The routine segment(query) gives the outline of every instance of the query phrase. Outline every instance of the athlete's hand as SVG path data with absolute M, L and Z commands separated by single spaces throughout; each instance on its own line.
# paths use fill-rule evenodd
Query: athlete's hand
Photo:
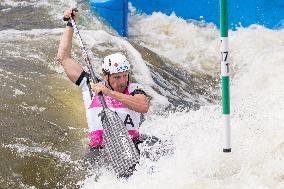
M 96 84 L 91 84 L 92 91 L 93 91 L 97 96 L 99 92 L 101 92 L 105 95 L 108 96 L 111 91 L 110 89 L 106 87 L 103 83 L 100 82 Z
M 76 9 L 72 8 L 68 8 L 66 9 L 65 9 L 64 13 L 64 17 L 65 19 L 69 19 L 73 13 L 74 16 L 73 17 L 76 22 L 78 17 L 78 12 L 74 10 Z

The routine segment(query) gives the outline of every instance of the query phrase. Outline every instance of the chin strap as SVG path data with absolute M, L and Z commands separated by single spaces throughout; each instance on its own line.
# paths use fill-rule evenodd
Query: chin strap
M 109 75 L 111 74 L 108 74 L 108 79 L 107 80 L 109 87 L 110 85 L 111 90 L 113 90 L 114 92 L 114 90 L 109 81 Z

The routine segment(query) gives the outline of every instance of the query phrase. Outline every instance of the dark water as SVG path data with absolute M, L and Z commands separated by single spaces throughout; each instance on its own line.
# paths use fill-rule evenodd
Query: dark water
M 0 104 L 0 131 L 1 135 L 0 140 L 1 144 L 0 149 L 0 188 L 25 188 L 32 186 L 39 188 L 75 188 L 77 181 L 81 180 L 86 173 L 80 173 L 76 160 L 80 160 L 87 149 L 85 141 L 86 134 L 84 130 L 86 126 L 85 114 L 82 103 L 80 91 L 70 82 L 64 77 L 51 70 L 48 66 L 49 64 L 56 63 L 55 59 L 60 38 L 60 34 L 51 34 L 43 32 L 28 32 L 32 29 L 48 29 L 62 27 L 59 22 L 51 19 L 47 7 L 23 6 L 1 6 L 0 19 L 1 40 L 0 55 L 0 89 L 1 93 Z M 11 29 L 18 30 L 13 32 Z
M 61 183 L 62 185 L 71 186 L 79 177 L 72 174 L 68 176 L 70 171 L 75 168 L 70 162 L 73 158 L 78 159 L 81 155 L 78 151 L 78 146 L 82 145 L 82 140 L 85 136 L 83 129 L 85 126 L 85 121 L 84 110 L 80 100 L 80 91 L 67 80 L 49 69 L 44 61 L 50 61 L 54 59 L 56 53 L 55 49 L 57 37 L 52 37 L 26 36 L 19 32 L 20 38 L 10 41 L 1 40 L 1 79 L 0 83 L 1 87 L 0 112 L 1 121 L 0 125 L 1 135 L 1 151 L 0 155 L 1 163 L 1 186 L 4 188 L 18 188 L 22 183 L 32 186 L 52 188 Z M 33 58 L 34 54 L 40 54 L 44 57 Z M 18 54 L 12 57 L 11 54 Z
M 64 26 L 60 20 L 55 19 L 59 16 L 52 16 L 51 8 L 58 8 L 59 14 L 63 11 L 64 3 L 57 1 L 41 5 L 37 5 L 36 1 L 24 1 L 28 4 L 21 4 L 21 1 L 8 1 L 16 4 L 0 1 L 0 89 L 1 93 L 0 102 L 0 143 L 0 188 L 6 189 L 11 188 L 79 188 L 78 181 L 84 180 L 88 172 L 81 162 L 82 158 L 88 152 L 85 112 L 81 98 L 80 90 L 66 78 L 56 60 L 57 49 Z M 217 88 L 216 77 L 207 75 L 189 74 L 176 67 L 172 66 L 169 61 L 161 58 L 156 54 L 144 48 L 133 42 L 133 46 L 138 50 L 149 64 L 153 78 L 157 85 L 155 89 L 159 94 L 163 95 L 163 90 L 167 90 L 171 95 L 167 96 L 172 108 L 182 105 L 188 108 L 198 109 L 204 101 L 211 103 L 219 99 L 218 95 L 212 95 L 208 87 Z M 91 49 L 100 56 L 107 52 L 102 52 L 98 49 Z M 81 58 L 78 46 L 75 50 L 76 58 Z M 196 100 L 192 101 L 185 100 L 189 97 Z M 87 6 L 83 2 L 82 6 Z
M 46 9 L 39 7 L 40 8 L 35 8 L 31 6 L 26 6 L 25 8 L 21 7 L 19 7 L 7 8 L 5 11 L 5 7 L 0 7 L 2 11 L 0 13 L 0 21 L 1 23 L 0 30 L 11 29 L 24 30 L 28 30 L 32 28 L 35 29 L 45 29 L 53 28 L 61 26 L 60 24 L 56 23 L 52 20 L 50 16 L 44 13 L 48 11 Z

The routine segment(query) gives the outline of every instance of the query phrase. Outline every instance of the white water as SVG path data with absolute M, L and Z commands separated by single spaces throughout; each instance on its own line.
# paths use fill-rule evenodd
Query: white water
M 212 71 L 216 71 L 216 65 L 219 60 L 219 35 L 218 31 L 214 25 L 209 25 L 203 28 L 193 24 L 189 24 L 187 21 L 177 17 L 173 14 L 170 16 L 160 13 L 153 13 L 153 15 L 149 16 L 144 15 L 140 16 L 135 15 L 129 19 L 129 36 L 140 42 L 140 44 L 169 59 L 175 63 L 182 66 L 189 71 L 196 71 L 206 73 L 212 73 Z
M 232 75 L 231 98 L 232 153 L 222 153 L 223 123 L 221 106 L 206 106 L 197 111 L 173 113 L 168 116 L 149 116 L 148 120 L 144 122 L 141 128 L 141 132 L 155 135 L 163 139 L 171 139 L 176 149 L 174 155 L 162 158 L 157 162 L 150 162 L 143 158 L 137 172 L 127 181 L 114 179 L 112 174 L 105 172 L 98 181 L 94 182 L 92 177 L 87 179 L 83 183 L 83 188 L 128 188 L 143 189 L 147 188 L 184 189 L 192 188 L 199 189 L 209 188 L 248 189 L 254 188 L 261 189 L 273 188 L 274 189 L 284 189 L 284 166 L 283 162 L 284 154 L 284 104 L 283 100 L 284 92 L 284 30 L 271 30 L 255 26 L 248 28 L 242 28 L 237 31 L 230 31 L 230 59 Z M 199 72 L 207 72 L 211 69 L 202 69 L 204 61 L 213 59 L 212 72 L 218 72 L 219 43 L 218 30 L 213 27 L 205 27 L 201 28 L 177 18 L 173 15 L 169 17 L 159 14 L 154 14 L 150 16 L 135 16 L 130 22 L 135 20 L 130 29 L 130 36 L 136 40 L 140 40 L 142 44 L 159 54 L 179 63 L 186 68 L 199 68 Z M 187 57 L 190 53 L 194 58 Z
M 8 145 L 3 145 L 4 147 L 16 150 L 19 153 L 23 156 L 29 156 L 34 153 L 40 154 L 41 155 L 50 156 L 56 158 L 61 162 L 70 162 L 71 160 L 70 155 L 65 153 L 52 150 L 51 147 L 42 147 L 37 144 L 33 144 L 33 147 L 31 147 L 21 144 L 10 144 Z M 35 146 L 37 147 L 34 147 Z

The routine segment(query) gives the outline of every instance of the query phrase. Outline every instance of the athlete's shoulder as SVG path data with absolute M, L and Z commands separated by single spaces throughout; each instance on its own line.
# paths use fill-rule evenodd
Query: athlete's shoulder
M 84 84 L 88 84 L 90 82 L 89 78 L 90 80 L 90 77 L 88 73 L 84 71 L 80 74 L 80 75 L 76 82 L 74 83 L 77 85 L 82 88 L 82 87 Z
M 143 85 L 139 83 L 129 83 L 129 84 L 128 88 L 129 94 L 133 95 L 138 94 L 143 94 L 147 96 L 146 91 L 145 93 L 145 89 Z
M 139 83 L 129 83 L 128 89 L 130 93 L 136 90 L 140 90 L 144 91 L 145 89 L 143 85 Z

